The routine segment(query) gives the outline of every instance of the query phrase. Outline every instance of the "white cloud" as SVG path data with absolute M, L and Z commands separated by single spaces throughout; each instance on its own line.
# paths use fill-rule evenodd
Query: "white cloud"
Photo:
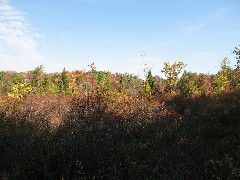
M 68 35 L 61 35 L 61 37 L 60 35 L 61 39 L 65 39 L 68 38 Z
M 210 24 L 218 19 L 220 19 L 224 16 L 227 15 L 230 10 L 227 8 L 219 8 L 221 9 L 216 9 L 216 10 L 204 16 L 199 19 L 198 19 L 191 21 L 181 21 L 177 23 L 178 26 L 184 33 L 189 34 L 194 34 L 199 32 L 205 28 L 206 27 L 210 25 Z
M 204 52 L 198 52 L 191 55 L 192 58 L 206 59 L 207 58 L 216 57 L 217 56 L 216 52 L 211 51 L 208 51 Z
M 19 66 L 23 67 L 22 69 L 23 71 L 27 67 L 31 67 L 32 63 L 33 67 L 42 63 L 43 59 L 40 53 L 38 52 L 37 47 L 36 37 L 43 37 L 35 32 L 29 23 L 27 23 L 25 16 L 13 6 L 11 4 L 8 0 L 0 0 L 0 55 L 1 53 L 0 60 L 0 68 L 17 70 L 21 70 Z
M 183 30 L 188 34 L 193 34 L 199 31 L 203 28 L 205 27 L 205 23 L 201 22 L 197 23 L 187 23 L 182 26 Z

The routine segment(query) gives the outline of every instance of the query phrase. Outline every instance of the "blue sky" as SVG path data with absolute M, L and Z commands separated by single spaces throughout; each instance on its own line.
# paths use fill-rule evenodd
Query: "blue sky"
M 87 69 L 89 64 L 95 62 L 98 70 L 109 70 L 113 72 L 127 72 L 142 76 L 144 64 L 147 63 L 155 75 L 161 75 L 161 71 L 164 61 L 174 62 L 175 61 L 184 61 L 187 65 L 187 70 L 195 72 L 212 73 L 216 73 L 220 65 L 220 61 L 228 56 L 232 66 L 236 63 L 231 52 L 234 48 L 240 44 L 239 30 L 240 4 L 240 0 L 117 0 L 0 0 L 0 70 L 7 70 L 26 71 L 34 69 L 37 65 L 44 65 L 46 72 L 52 72 L 61 71 L 65 66 L 67 70 Z

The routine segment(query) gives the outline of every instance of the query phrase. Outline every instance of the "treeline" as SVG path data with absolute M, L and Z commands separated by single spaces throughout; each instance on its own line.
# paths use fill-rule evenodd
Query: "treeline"
M 240 88 L 240 76 L 239 49 L 235 47 L 234 54 L 235 52 L 237 62 L 234 68 L 230 67 L 228 59 L 226 58 L 221 62 L 219 70 L 217 74 L 200 74 L 192 72 L 187 72 L 184 68 L 186 65 L 182 62 L 176 62 L 172 65 L 167 62 L 164 63 L 164 67 L 161 71 L 166 77 L 153 76 L 150 69 L 144 69 L 145 79 L 143 80 L 131 74 L 126 73 L 122 74 L 117 73 L 113 74 L 108 71 L 97 71 L 94 63 L 90 65 L 90 71 L 82 70 L 78 70 L 73 72 L 69 72 L 64 68 L 61 73 L 44 73 L 44 66 L 40 66 L 31 71 L 19 73 L 12 71 L 0 71 L 0 93 L 16 96 L 25 94 L 48 93 L 59 94 L 57 93 L 72 94 L 91 93 L 111 91 L 124 93 L 128 95 L 132 95 L 148 97 L 152 95 L 156 95 L 169 93 L 173 95 L 180 94 L 187 97 L 199 95 L 207 95 L 216 93 L 231 92 L 238 91 Z

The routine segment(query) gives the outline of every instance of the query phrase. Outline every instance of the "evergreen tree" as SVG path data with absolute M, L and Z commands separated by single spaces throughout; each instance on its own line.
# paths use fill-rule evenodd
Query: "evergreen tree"
M 147 95 L 153 95 L 155 91 L 157 86 L 156 81 L 152 75 L 151 70 L 149 70 L 147 74 L 147 76 L 145 82 L 145 91 Z
M 235 47 L 235 50 L 232 52 L 237 56 L 235 57 L 237 61 L 236 68 L 236 69 L 240 71 L 240 48 Z
M 69 91 L 69 80 L 68 73 L 65 68 L 64 68 L 60 76 L 59 83 L 58 81 L 59 91 L 61 93 L 68 93 Z

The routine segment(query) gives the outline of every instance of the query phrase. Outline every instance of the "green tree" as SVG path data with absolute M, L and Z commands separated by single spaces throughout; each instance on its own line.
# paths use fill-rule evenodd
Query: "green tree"
M 59 91 L 59 83 L 61 75 L 61 73 L 46 73 L 44 74 L 43 74 L 41 82 L 41 92 L 42 92 L 55 93 L 53 94 L 59 93 L 60 89 Z
M 0 73 L 0 91 L 1 93 L 5 93 L 5 89 L 4 89 L 6 81 L 6 72 L 2 71 Z
M 38 92 L 42 91 L 43 87 L 42 89 L 42 85 L 44 78 L 44 67 L 45 66 L 41 65 L 37 67 L 33 70 L 28 73 L 28 80 L 29 80 L 31 85 L 34 89 L 34 92 Z
M 122 74 L 117 72 L 116 77 L 115 83 L 116 81 L 115 89 L 116 89 L 121 92 L 127 94 L 132 95 L 138 93 L 138 90 L 141 83 L 142 83 L 138 77 L 131 74 L 126 73 Z
M 113 87 L 111 81 L 112 74 L 108 71 L 97 71 L 96 70 L 95 75 L 98 91 L 98 93 L 104 94 L 105 93 L 113 90 Z M 88 83 L 85 83 L 85 88 L 84 88 L 85 90 L 89 89 L 90 88 L 87 88 L 92 86 Z M 91 78 L 93 78 L 92 76 Z
M 162 74 L 163 72 L 166 78 L 167 78 L 166 80 L 167 88 L 166 90 L 172 94 L 172 92 L 176 90 L 176 87 L 179 80 L 178 75 L 179 77 L 179 75 L 186 66 L 183 62 L 179 61 L 180 62 L 174 62 L 174 64 L 172 65 L 169 64 L 169 62 L 164 62 L 164 66 L 162 71 L 161 69 Z
M 230 64 L 230 63 L 227 57 L 225 57 L 221 63 L 221 68 L 219 72 L 219 73 L 223 74 L 227 76 L 230 71 L 232 70 L 229 64 Z
M 237 64 L 235 66 L 237 67 L 232 71 L 231 76 L 231 84 L 232 88 L 236 91 L 236 90 L 239 91 L 240 89 L 240 48 L 235 47 L 235 50 L 233 52 L 235 55 L 235 59 L 237 60 Z
M 25 81 L 24 73 L 16 73 L 14 77 L 13 76 L 13 81 L 12 79 L 13 84 L 24 83 Z
M 151 96 L 155 91 L 157 86 L 156 81 L 152 75 L 151 70 L 149 70 L 146 77 L 145 82 L 145 92 L 147 96 Z
M 10 92 L 12 90 L 13 84 L 14 86 L 13 80 L 17 73 L 14 71 L 6 71 L 5 73 L 4 71 L 3 82 L 3 92 L 6 93 Z
M 240 48 L 235 47 L 235 50 L 232 52 L 237 56 L 235 57 L 237 61 L 236 68 L 236 69 L 240 70 Z
M 59 90 L 60 93 L 68 93 L 69 91 L 69 80 L 68 73 L 65 68 L 64 68 L 60 76 L 60 78 L 58 82 Z
M 178 83 L 178 86 L 181 94 L 187 97 L 190 97 L 196 94 L 197 94 L 198 90 L 197 86 L 196 85 L 197 80 L 198 78 L 198 74 L 196 73 L 188 72 L 185 70 L 181 78 Z
M 218 72 L 217 75 L 214 76 L 213 81 L 214 91 L 217 92 L 223 92 L 228 90 L 228 85 L 229 87 L 230 82 L 228 77 L 231 71 L 231 67 L 229 66 L 229 62 L 227 58 L 225 57 L 221 63 L 221 68 Z

